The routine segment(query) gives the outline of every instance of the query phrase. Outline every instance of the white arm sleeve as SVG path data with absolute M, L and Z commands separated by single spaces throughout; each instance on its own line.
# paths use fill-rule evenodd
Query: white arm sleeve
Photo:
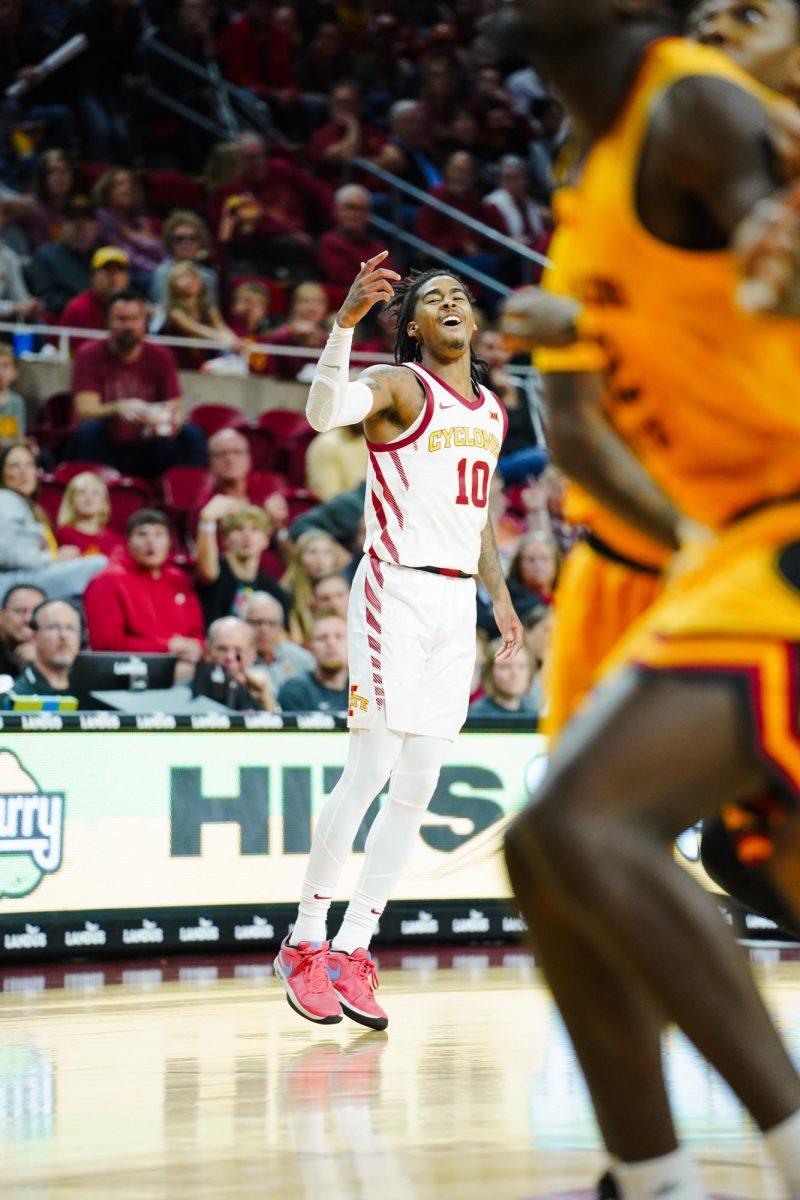
M 364 420 L 373 407 L 373 392 L 361 381 L 349 382 L 349 355 L 354 333 L 354 328 L 341 329 L 335 322 L 316 368 L 309 392 L 306 408 L 306 415 L 310 425 L 319 432 L 325 432 L 333 428 L 354 424 Z

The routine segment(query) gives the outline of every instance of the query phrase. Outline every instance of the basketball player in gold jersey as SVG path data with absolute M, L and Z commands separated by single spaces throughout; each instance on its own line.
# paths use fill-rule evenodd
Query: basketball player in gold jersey
M 800 379 L 800 324 L 746 313 L 736 306 L 737 269 L 730 247 L 744 220 L 780 187 L 772 152 L 771 97 L 716 52 L 670 37 L 682 25 L 688 5 L 664 0 L 524 0 L 501 20 L 515 47 L 526 44 L 568 105 L 584 154 L 576 189 L 559 197 L 559 232 L 551 250 L 560 291 L 581 301 L 577 343 L 544 362 L 551 410 L 579 414 L 601 397 L 614 428 L 682 513 L 716 530 L 717 538 L 702 565 L 668 589 L 652 611 L 633 654 L 563 734 L 543 786 L 509 832 L 506 850 L 510 875 L 536 950 L 572 1037 L 624 1200 L 698 1200 L 704 1193 L 693 1163 L 678 1149 L 661 1064 L 660 1034 L 674 1021 L 726 1079 L 757 1122 L 794 1198 L 800 1197 L 800 1082 L 753 985 L 742 956 L 706 895 L 670 858 L 671 840 L 687 825 L 762 788 L 781 788 L 785 802 L 748 815 L 762 822 L 763 866 L 796 901 L 797 857 L 791 852 L 800 783 L 796 682 L 800 632 L 800 418 L 794 398 Z M 630 483 L 614 445 L 602 442 L 573 469 L 584 489 L 637 530 L 654 533 L 652 493 Z

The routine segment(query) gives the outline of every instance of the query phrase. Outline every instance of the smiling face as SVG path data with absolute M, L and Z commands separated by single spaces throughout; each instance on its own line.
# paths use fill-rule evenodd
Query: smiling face
M 27 499 L 33 496 L 37 487 L 37 472 L 35 459 L 32 451 L 25 446 L 15 446 L 8 453 L 4 461 L 2 475 L 0 482 L 2 486 L 16 492 Z
M 470 302 L 463 285 L 451 276 L 443 274 L 431 278 L 419 288 L 415 307 L 414 318 L 407 326 L 408 335 L 419 341 L 421 345 L 446 358 L 455 358 L 467 351 L 475 329 L 475 320 Z
M 690 17 L 687 28 L 688 34 L 702 43 L 716 47 L 764 85 L 786 95 L 800 95 L 800 10 L 794 0 L 702 0 Z

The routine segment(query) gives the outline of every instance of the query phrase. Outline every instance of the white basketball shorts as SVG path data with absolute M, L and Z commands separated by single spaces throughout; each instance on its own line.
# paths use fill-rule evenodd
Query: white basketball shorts
M 377 712 L 384 707 L 389 730 L 455 739 L 466 718 L 476 653 L 476 582 L 471 578 L 453 578 L 380 561 L 366 554 L 357 569 L 350 595 L 348 622 L 350 704 L 347 719 L 350 729 L 370 729 Z

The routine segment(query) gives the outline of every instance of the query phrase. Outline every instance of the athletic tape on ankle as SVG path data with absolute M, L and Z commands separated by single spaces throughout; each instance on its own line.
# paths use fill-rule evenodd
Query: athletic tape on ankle
M 306 415 L 310 425 L 320 433 L 338 427 L 355 424 L 363 420 L 371 410 L 373 402 L 372 392 L 362 381 L 349 382 L 349 356 L 353 338 L 354 329 L 341 329 L 335 322 L 313 376 L 306 407 Z

